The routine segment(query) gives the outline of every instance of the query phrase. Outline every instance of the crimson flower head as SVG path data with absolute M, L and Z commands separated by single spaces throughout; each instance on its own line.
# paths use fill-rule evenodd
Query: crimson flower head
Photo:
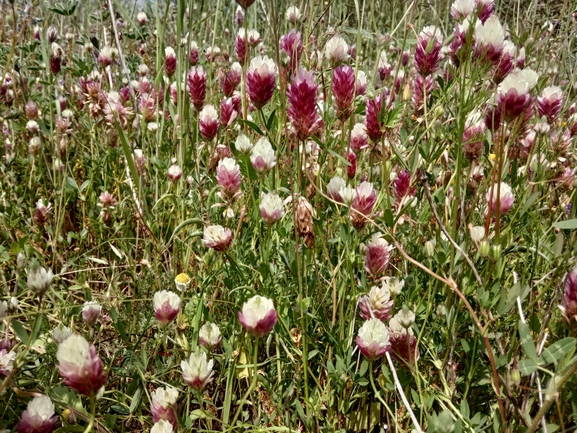
M 247 38 L 246 31 L 242 26 L 238 31 L 235 39 L 235 43 L 234 47 L 236 56 L 240 64 L 243 65 L 245 64 L 248 58 L 248 42 Z
M 438 70 L 438 65 L 442 57 L 441 49 L 442 47 L 442 35 L 440 30 L 434 26 L 426 26 L 418 36 L 415 54 L 415 66 L 419 74 L 426 76 Z
M 278 314 L 275 308 L 272 300 L 262 296 L 256 295 L 243 304 L 242 310 L 238 312 L 238 319 L 242 326 L 251 334 L 256 337 L 261 337 L 269 333 L 274 327 L 278 318 Z
M 190 98 L 192 103 L 199 112 L 202 109 L 206 95 L 206 87 L 207 75 L 202 66 L 195 66 L 190 69 L 187 77 L 187 81 Z
M 385 324 L 380 320 L 376 318 L 371 318 L 364 323 L 359 330 L 358 335 L 356 339 L 356 343 L 360 351 L 370 360 L 375 360 L 385 355 L 385 353 L 389 351 L 391 347 L 389 333 Z
M 253 58 L 247 71 L 246 81 L 248 94 L 251 101 L 257 109 L 260 109 L 269 102 L 272 97 L 274 92 L 277 74 L 277 68 L 273 60 L 266 56 L 258 56 Z
M 54 405 L 50 399 L 50 398 L 44 395 L 40 395 L 35 397 L 28 403 L 27 408 L 22 414 L 22 418 L 18 426 L 18 433 L 50 433 L 54 431 L 59 417 L 55 414 Z
M 155 293 L 153 300 L 153 304 L 155 312 L 155 316 L 161 325 L 166 325 L 169 323 L 177 316 L 181 306 L 181 300 L 179 296 L 170 291 L 163 290 Z
M 177 62 L 176 54 L 173 48 L 171 47 L 166 47 L 165 50 L 165 70 L 168 76 L 170 77 L 174 74 L 176 70 Z
M 549 124 L 553 124 L 557 118 L 560 111 L 563 100 L 562 92 L 560 88 L 556 86 L 547 86 L 542 92 L 540 97 L 538 97 L 537 108 L 540 116 L 545 116 Z
M 378 232 L 374 234 L 366 245 L 365 256 L 365 269 L 370 278 L 376 279 L 382 275 L 388 265 L 390 257 L 390 253 L 393 249 L 383 237 L 381 233 Z
M 178 390 L 169 386 L 165 388 L 161 387 L 152 392 L 151 398 L 152 402 L 151 409 L 153 420 L 156 423 L 162 420 L 170 422 L 175 432 L 178 426 L 177 415 L 176 413 L 177 409 Z
M 478 23 L 475 29 L 475 53 L 480 60 L 497 65 L 502 55 L 504 49 L 505 35 L 505 31 L 497 17 L 493 15 L 482 24 Z
M 209 141 L 213 140 L 216 135 L 218 131 L 219 123 L 219 117 L 217 112 L 213 105 L 208 104 L 202 109 L 199 114 L 199 128 L 201 133 L 205 139 Z
M 476 8 L 476 12 L 478 17 L 483 24 L 493 15 L 495 5 L 494 0 L 475 0 Z
M 199 49 L 197 44 L 195 41 L 191 41 L 191 44 L 189 56 L 189 62 L 191 66 L 195 66 L 198 62 L 199 60 Z
M 347 177 L 351 179 L 355 177 L 357 169 L 357 158 L 355 153 L 351 151 L 349 151 L 348 156 L 348 160 L 349 164 L 347 167 Z
M 334 69 L 333 77 L 332 88 L 337 116 L 340 120 L 345 120 L 353 113 L 353 102 L 355 95 L 355 72 L 353 68 L 347 65 L 342 65 Z
M 229 127 L 234 121 L 239 113 L 235 110 L 235 106 L 232 97 L 228 98 L 222 98 L 220 106 L 220 121 L 221 125 L 225 128 Z
M 498 112 L 505 120 L 510 121 L 515 119 L 524 114 L 525 110 L 533 105 L 534 102 L 530 92 L 536 84 L 538 79 L 537 73 L 530 69 L 525 69 L 513 72 L 508 75 L 499 86 L 497 96 Z
M 232 95 L 236 89 L 236 87 L 240 84 L 242 76 L 242 67 L 238 62 L 234 62 L 231 66 L 230 70 L 226 74 L 223 81 L 222 85 L 222 89 L 225 96 L 228 97 L 232 96 Z
M 367 129 L 364 123 L 358 123 L 354 125 L 354 126 L 351 132 L 350 141 L 350 148 L 355 152 L 360 152 L 368 147 L 368 142 Z
M 107 379 L 103 373 L 103 364 L 96 351 L 95 345 L 91 345 L 81 336 L 76 334 L 72 334 L 58 346 L 56 357 L 58 361 L 58 369 L 60 374 L 64 379 L 64 383 L 79 393 L 88 396 L 92 396 L 96 395 Z
M 222 189 L 225 196 L 232 199 L 240 188 L 241 182 L 241 176 L 240 167 L 233 158 L 225 157 L 219 161 L 216 171 L 216 178 L 219 185 Z
M 568 273 L 566 278 L 561 308 L 562 311 L 567 320 L 572 321 L 577 321 L 577 267 L 574 267 L 573 270 Z
M 415 189 L 414 186 L 411 190 L 410 186 L 411 174 L 404 169 L 399 172 L 393 183 L 393 188 L 395 197 L 397 202 L 401 202 L 405 196 L 414 194 Z
M 307 71 L 301 68 L 293 77 L 292 81 L 288 88 L 287 93 L 289 102 L 288 113 L 289 118 L 298 135 L 299 139 L 303 140 L 309 137 L 322 127 L 323 122 L 318 113 L 317 108 L 316 93 L 318 86 L 314 82 L 313 72 Z
M 302 37 L 301 32 L 297 32 L 295 29 L 291 29 L 288 34 L 282 36 L 280 40 L 280 48 L 289 58 L 289 68 L 292 72 L 296 69 L 299 63 L 303 48 Z
M 366 217 L 370 215 L 372 212 L 377 199 L 377 195 L 372 183 L 364 181 L 355 189 L 355 196 L 351 205 L 351 209 L 350 216 L 353 226 L 358 229 L 362 228 L 366 223 Z
M 366 132 L 369 138 L 375 143 L 379 142 L 384 135 L 384 131 L 381 123 L 381 112 L 384 107 L 383 100 L 383 93 L 381 92 L 372 99 L 368 100 L 366 104 L 366 117 L 365 122 L 366 128 Z

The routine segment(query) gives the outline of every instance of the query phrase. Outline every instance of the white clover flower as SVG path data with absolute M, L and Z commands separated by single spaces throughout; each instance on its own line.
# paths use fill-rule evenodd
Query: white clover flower
M 150 431 L 150 433 L 172 433 L 173 431 L 173 427 L 171 423 L 165 420 L 161 419 L 156 423 L 153 426 Z
M 325 44 L 325 56 L 331 65 L 335 66 L 339 64 L 348 59 L 348 45 L 344 39 L 339 35 L 335 35 Z
M 206 322 L 199 330 L 199 340 L 202 345 L 207 348 L 210 349 L 218 345 L 222 338 L 221 333 L 219 327 L 215 324 L 210 322 Z
M 292 5 L 287 8 L 287 10 L 285 14 L 285 19 L 292 24 L 294 24 L 300 21 L 302 16 L 300 11 L 296 6 Z
M 44 295 L 44 294 L 49 288 L 54 276 L 51 269 L 46 270 L 44 267 L 39 267 L 34 269 L 29 272 L 27 280 L 27 284 L 28 288 L 40 296 Z M 46 206 L 47 209 L 51 206 Z
M 157 403 L 164 408 L 167 408 L 172 406 L 177 402 L 179 394 L 178 390 L 169 386 L 165 388 L 162 387 L 158 388 L 153 392 L 151 397 L 154 405 Z
M 253 147 L 253 145 L 248 137 L 241 133 L 242 134 L 239 134 L 235 142 L 235 146 L 237 150 L 241 153 L 245 154 L 251 151 Z
M 261 137 L 252 149 L 250 159 L 254 169 L 258 172 L 262 172 L 272 169 L 276 164 L 276 155 L 274 150 L 269 140 L 265 137 Z

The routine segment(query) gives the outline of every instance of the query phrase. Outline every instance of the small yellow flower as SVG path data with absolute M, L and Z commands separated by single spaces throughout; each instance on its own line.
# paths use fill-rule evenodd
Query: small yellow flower
M 496 156 L 496 154 L 492 153 L 489 155 L 489 159 L 491 162 L 495 162 Z
M 186 290 L 189 285 L 191 281 L 190 277 L 185 273 L 181 273 L 176 276 L 175 281 L 176 288 L 180 291 L 182 291 Z

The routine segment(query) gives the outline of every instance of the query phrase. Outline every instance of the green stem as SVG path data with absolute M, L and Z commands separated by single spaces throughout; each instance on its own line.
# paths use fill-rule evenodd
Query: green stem
M 84 433 L 88 433 L 92 431 L 94 425 L 95 419 L 95 410 L 96 406 L 95 401 L 96 400 L 95 395 L 91 395 L 90 398 L 90 404 L 91 408 L 90 415 L 90 419 L 89 423 L 84 432 Z
M 398 431 L 401 431 L 399 426 L 396 420 L 397 418 L 393 413 L 385 401 L 380 395 L 380 394 L 379 390 L 375 386 L 373 369 L 374 369 L 373 361 L 370 361 L 369 368 L 370 382 L 374 393 L 377 398 L 385 407 L 391 418 L 391 419 L 395 420 L 395 423 Z
M 239 404 L 238 408 L 229 427 L 234 428 L 234 426 L 239 417 L 243 407 L 247 400 L 250 395 L 256 387 L 258 368 L 257 362 L 258 360 L 258 345 L 259 339 L 255 338 L 254 344 L 253 355 L 253 370 L 254 368 L 253 376 L 250 387 L 246 392 Z
M 574 360 L 574 363 L 558 381 L 554 376 L 551 380 L 555 381 L 554 383 L 553 392 L 548 391 L 543 405 L 533 420 L 527 432 L 528 433 L 534 433 L 537 429 L 539 425 L 541 420 L 545 415 L 553 403 L 556 399 L 552 397 L 557 393 L 557 392 L 577 371 L 577 360 Z

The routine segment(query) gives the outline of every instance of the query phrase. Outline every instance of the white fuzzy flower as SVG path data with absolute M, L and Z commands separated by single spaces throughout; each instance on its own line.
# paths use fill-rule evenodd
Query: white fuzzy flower
M 201 344 L 206 347 L 210 349 L 216 346 L 220 343 L 222 336 L 219 327 L 215 324 L 210 322 L 206 322 L 199 330 L 199 339 Z
M 241 133 L 242 134 L 239 134 L 235 142 L 235 146 L 238 151 L 244 154 L 248 153 L 253 147 L 253 145 L 248 137 Z
M 173 406 L 177 401 L 179 394 L 178 390 L 170 386 L 165 388 L 161 387 L 156 389 L 152 394 L 152 404 L 162 406 L 163 408 L 167 408 Z
M 156 422 L 153 426 L 150 431 L 150 433 L 172 433 L 173 431 L 173 427 L 171 423 L 165 420 L 160 419 L 157 423 Z
M 55 343 L 58 344 L 62 343 L 65 340 L 71 335 L 72 335 L 72 331 L 67 327 L 62 324 L 59 324 L 52 332 L 52 337 Z
M 325 56 L 331 65 L 335 66 L 339 64 L 348 59 L 348 45 L 344 39 L 339 35 L 335 35 L 326 43 L 325 50 Z
M 277 72 L 277 68 L 274 61 L 267 56 L 255 56 L 251 61 L 248 69 L 248 73 L 252 73 L 257 72 L 262 78 L 272 75 L 276 76 Z
M 300 21 L 302 16 L 301 17 L 301 13 L 299 10 L 296 6 L 293 5 L 288 7 L 286 12 L 285 15 L 285 19 L 292 24 L 294 24 Z
M 258 172 L 261 172 L 272 169 L 276 164 L 276 155 L 274 150 L 269 140 L 265 137 L 261 137 L 252 149 L 250 159 L 254 169 Z

